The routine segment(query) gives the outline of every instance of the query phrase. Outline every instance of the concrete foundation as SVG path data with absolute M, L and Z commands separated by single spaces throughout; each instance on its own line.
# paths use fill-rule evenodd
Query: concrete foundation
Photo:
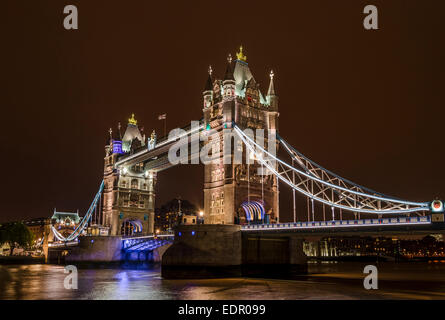
M 82 262 L 101 263 L 118 262 L 122 261 L 122 238 L 119 236 L 110 236 L 106 237 L 94 236 L 86 236 L 82 237 L 79 237 L 80 241 L 78 247 L 73 247 L 69 255 L 65 259 L 66 263 L 73 262 Z
M 80 238 L 79 246 L 70 248 L 69 252 L 62 262 L 61 260 L 59 251 L 63 253 L 63 248 L 58 250 L 54 250 L 52 262 L 57 263 L 65 262 L 68 263 L 117 263 L 130 262 L 134 263 L 143 262 L 160 262 L 164 253 L 171 244 L 168 244 L 150 251 L 130 252 L 125 252 L 122 247 L 122 238 L 119 236 L 109 236 L 105 237 L 99 236 L 85 236 Z
M 147 251 L 133 252 L 123 253 L 122 259 L 126 262 L 147 262 L 152 263 L 161 262 L 164 253 L 171 245 L 172 244 L 168 244 L 163 246 L 162 246 L 155 249 L 151 251 Z
M 282 237 L 278 235 L 246 234 L 241 234 L 240 225 L 195 225 L 193 226 L 181 226 L 177 228 L 173 245 L 164 254 L 162 260 L 162 276 L 167 279 L 184 278 L 205 278 L 251 276 L 255 277 L 280 278 L 290 278 L 307 273 L 306 257 L 303 252 L 303 241 L 294 237 Z
M 171 247 L 167 249 L 162 258 L 162 276 L 167 279 L 182 278 L 200 278 L 236 276 L 241 276 L 241 234 L 240 227 L 236 225 L 184 225 L 177 228 L 175 232 L 175 240 Z
M 307 258 L 303 251 L 303 239 L 299 239 L 295 237 L 284 237 L 277 235 L 266 235 L 245 233 L 242 238 L 243 250 L 242 276 L 269 278 L 282 278 L 291 279 L 303 274 L 307 274 Z

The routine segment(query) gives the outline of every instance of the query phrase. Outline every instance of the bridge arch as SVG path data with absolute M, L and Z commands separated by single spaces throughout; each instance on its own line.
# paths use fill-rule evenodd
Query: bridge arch
M 122 221 L 120 231 L 121 231 L 121 235 L 133 235 L 142 234 L 143 230 L 143 225 L 141 221 L 137 219 L 131 218 L 129 218 Z
M 241 208 L 242 208 L 245 215 L 246 222 L 250 224 L 265 223 L 265 221 L 267 217 L 263 202 L 259 200 L 251 200 L 249 201 L 245 201 L 241 204 Z

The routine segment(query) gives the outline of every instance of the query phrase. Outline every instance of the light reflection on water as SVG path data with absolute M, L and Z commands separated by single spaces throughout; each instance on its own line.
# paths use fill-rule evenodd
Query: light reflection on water
M 184 299 L 250 299 L 371 299 L 419 299 L 428 298 L 445 299 L 445 265 L 424 263 L 408 264 L 379 264 L 379 290 L 368 291 L 363 288 L 363 268 L 367 263 L 345 263 L 309 264 L 310 275 L 297 280 L 258 279 L 244 278 L 193 280 L 165 280 L 161 278 L 159 266 L 154 266 L 149 269 L 139 270 L 112 268 L 79 269 L 78 290 L 66 290 L 63 284 L 66 276 L 63 265 L 48 265 L 0 266 L 0 299 Z

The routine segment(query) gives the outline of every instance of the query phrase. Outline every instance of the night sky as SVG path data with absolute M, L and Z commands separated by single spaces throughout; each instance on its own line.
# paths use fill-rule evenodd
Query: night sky
M 54 207 L 62 211 L 79 210 L 84 213 L 99 185 L 103 174 L 104 147 L 109 128 L 120 122 L 125 125 L 132 112 L 147 134 L 153 129 L 163 132 L 163 122 L 157 120 L 158 114 L 167 113 L 168 129 L 186 125 L 189 120 L 199 120 L 202 115 L 202 92 L 210 63 L 216 76 L 223 78 L 228 52 L 234 56 L 241 43 L 252 73 L 266 94 L 271 68 L 275 73 L 275 87 L 280 99 L 280 134 L 298 150 L 323 166 L 353 181 L 387 194 L 414 201 L 429 201 L 437 197 L 445 199 L 444 135 L 445 1 L 368 0 L 316 1 L 218 1 L 103 1 L 47 0 L 31 1 L 3 0 L 1 5 L 2 117 L 2 172 L 0 221 L 50 216 Z M 202 207 L 203 166 L 180 166 L 158 175 L 157 207 L 178 195 Z M 63 7 L 73 3 L 79 8 L 79 30 L 68 31 L 63 28 Z M 379 30 L 368 31 L 363 28 L 363 7 L 373 3 L 379 10 Z M 281 186 L 281 218 L 289 217 L 290 192 Z M 304 217 L 306 208 L 301 208 L 300 214 Z

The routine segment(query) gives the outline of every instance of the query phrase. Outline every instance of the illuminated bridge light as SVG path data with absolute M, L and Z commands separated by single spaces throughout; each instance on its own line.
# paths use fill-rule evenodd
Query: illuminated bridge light
M 245 212 L 246 216 L 246 220 L 249 222 L 258 221 L 263 221 L 265 216 L 265 211 L 264 207 L 262 203 L 258 201 L 246 201 L 241 204 L 241 206 Z
M 434 212 L 443 212 L 444 210 L 444 206 L 442 201 L 438 200 L 434 200 L 433 202 L 432 200 L 431 206 L 431 210 Z

